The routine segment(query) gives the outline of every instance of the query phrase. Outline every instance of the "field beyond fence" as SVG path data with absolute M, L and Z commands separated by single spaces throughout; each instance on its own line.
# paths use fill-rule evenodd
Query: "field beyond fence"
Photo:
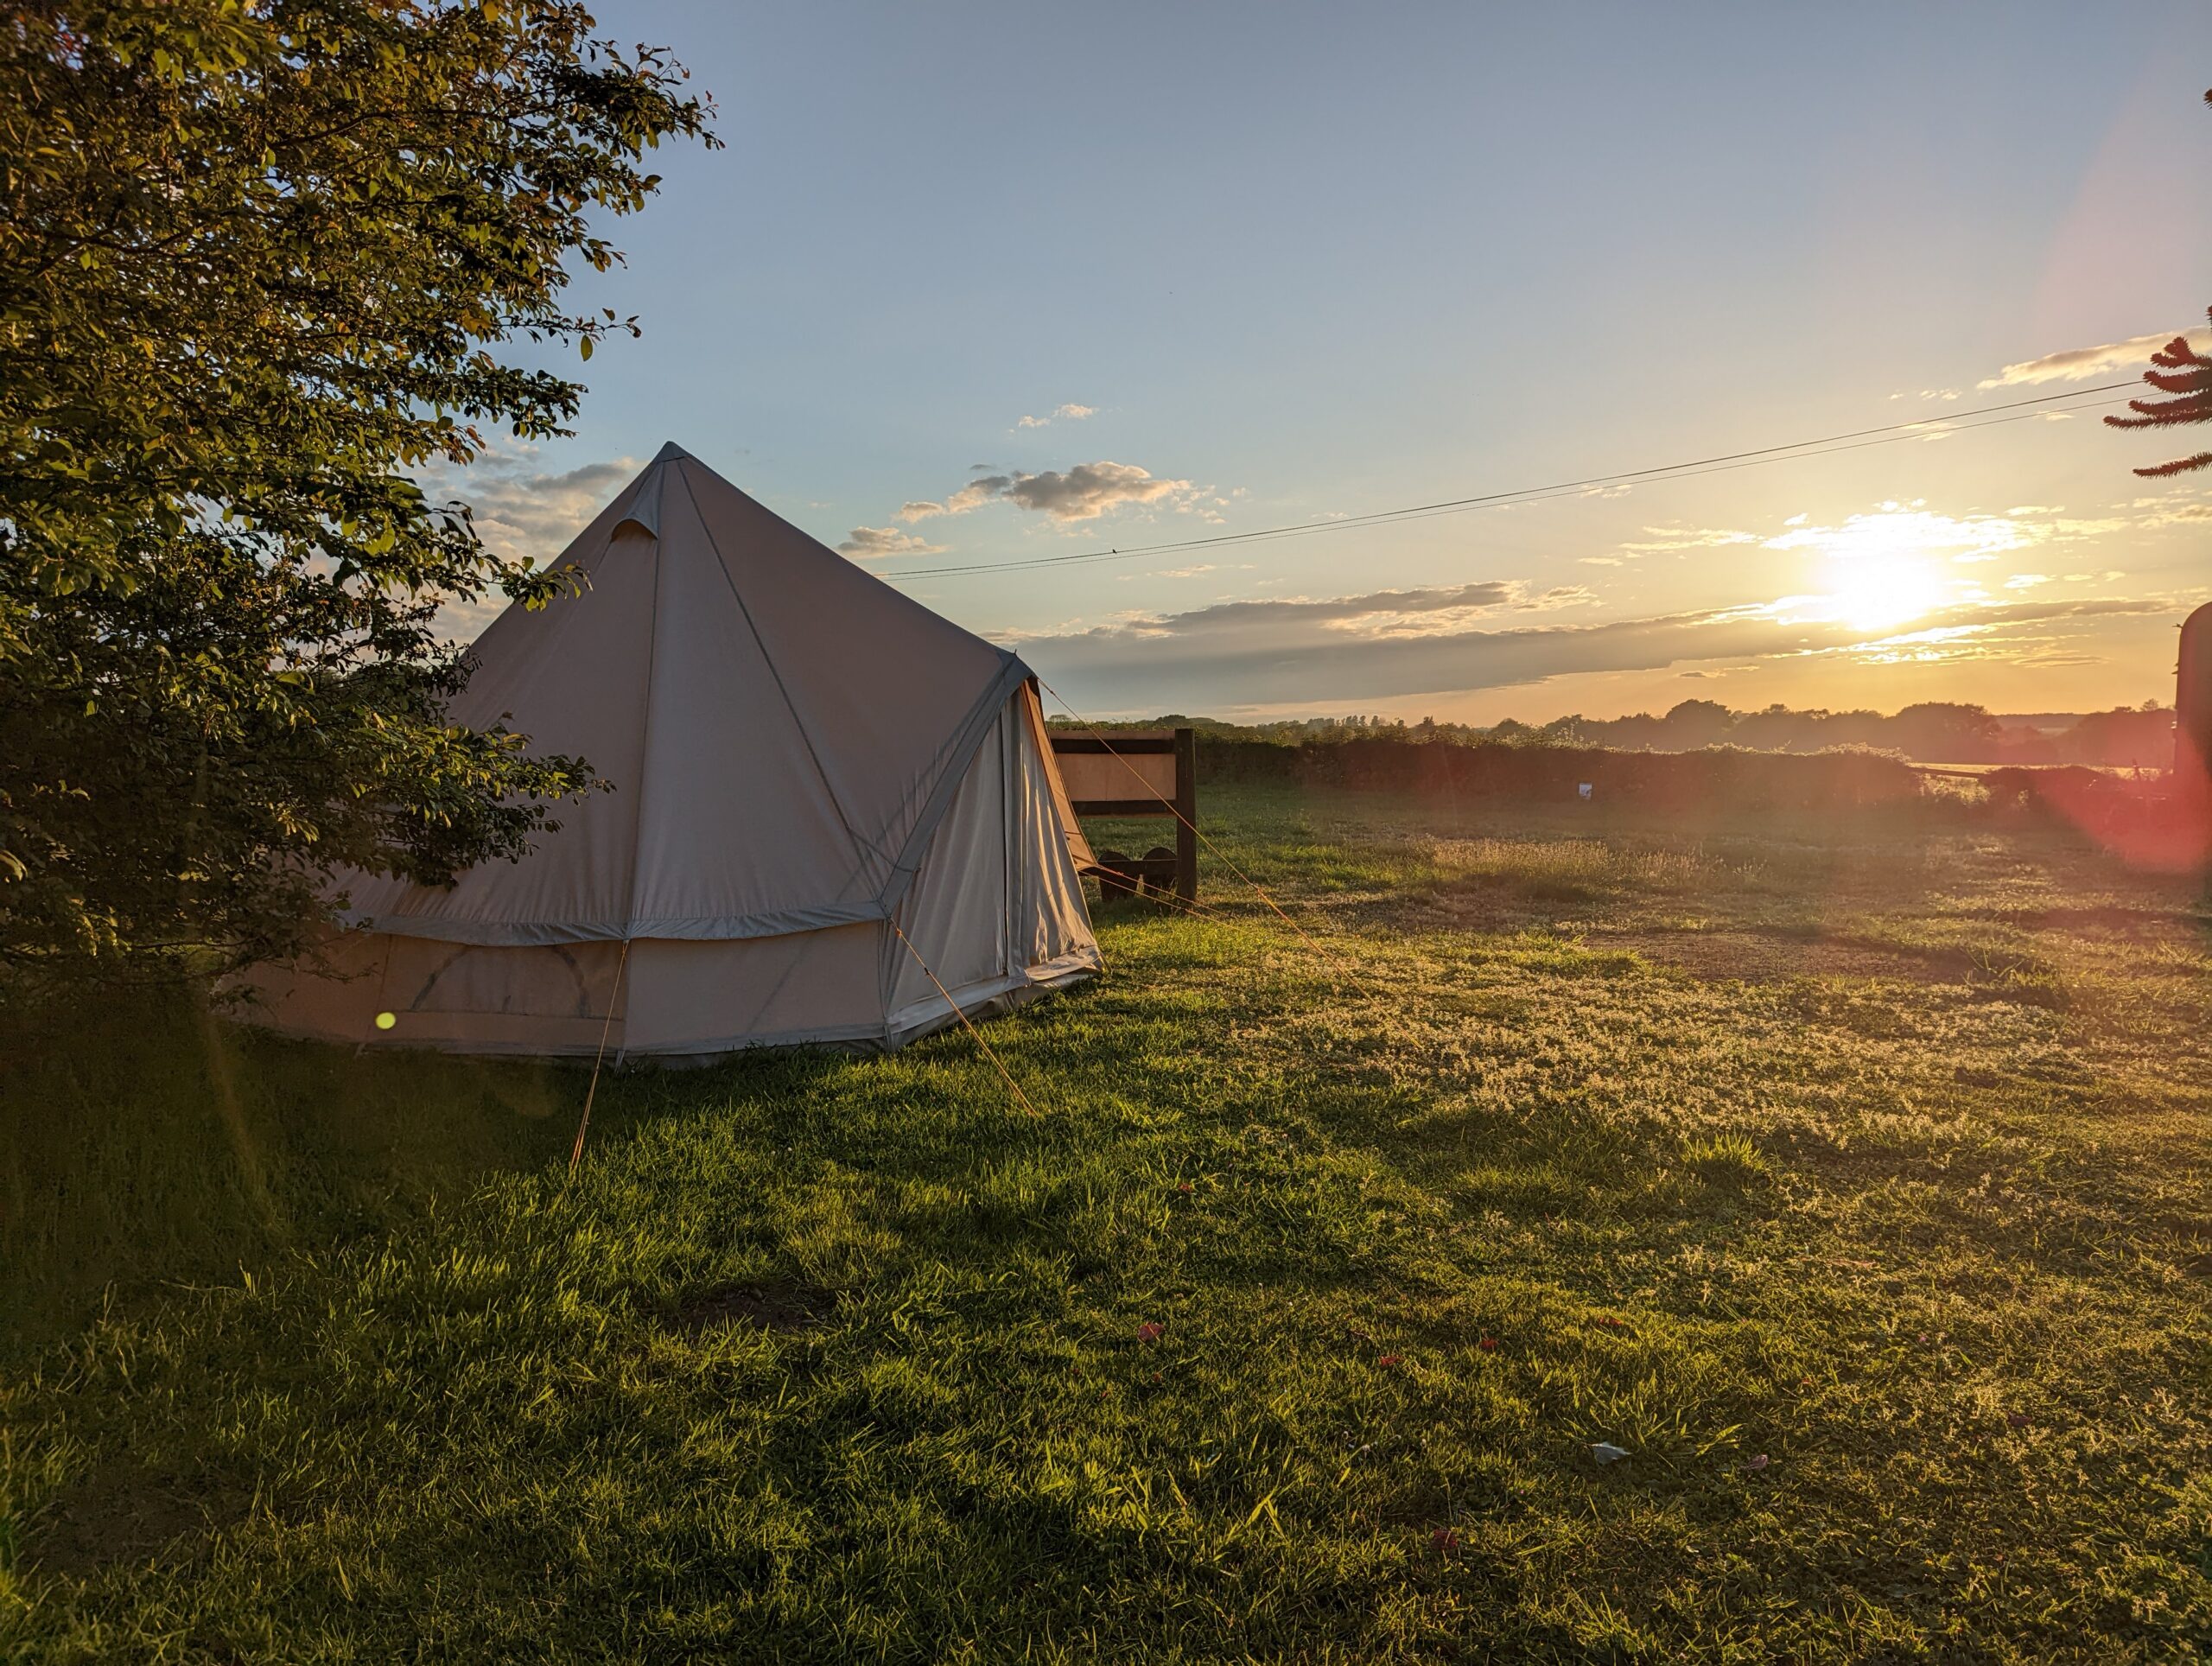
M 2169 776 L 2071 766 L 1997 766 L 1972 773 L 1916 765 L 1894 754 L 1852 747 L 1794 754 L 1724 746 L 1685 752 L 1629 751 L 1567 746 L 1362 737 L 1289 745 L 1202 733 L 1199 739 L 1200 781 L 1424 793 L 1453 803 L 1570 803 L 1587 799 L 1669 814 L 1702 813 L 1720 826 L 1733 816 L 1884 809 L 1933 825 L 1946 822 L 2039 823 L 2070 827 L 2132 862 L 2171 870 L 2202 866 L 2212 842 L 2206 806 L 2181 798 Z

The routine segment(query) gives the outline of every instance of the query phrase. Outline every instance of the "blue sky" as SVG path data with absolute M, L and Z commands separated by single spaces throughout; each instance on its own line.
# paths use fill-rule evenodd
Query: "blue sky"
M 2199 3 L 1792 6 L 772 5 L 605 2 L 607 32 L 671 45 L 719 103 L 727 150 L 667 152 L 660 198 L 616 231 L 627 270 L 576 285 L 578 302 L 640 314 L 646 334 L 595 355 L 575 439 L 499 456 L 454 484 L 510 546 L 550 556 L 632 465 L 672 438 L 776 510 L 969 626 L 1012 642 L 1076 703 L 1102 715 L 1171 709 L 1249 715 L 1360 710 L 1477 720 L 1663 708 L 1683 697 L 1884 707 L 1946 696 L 2028 710 L 2102 705 L 2170 693 L 2174 622 L 2207 593 L 2205 483 L 2139 483 L 2126 471 L 2174 448 L 2073 416 L 1517 507 L 1177 556 L 935 579 L 901 573 L 1300 522 L 1756 447 L 2107 381 L 2139 367 L 2140 349 L 2041 365 L 2050 357 L 2202 324 L 2212 289 L 2210 10 Z

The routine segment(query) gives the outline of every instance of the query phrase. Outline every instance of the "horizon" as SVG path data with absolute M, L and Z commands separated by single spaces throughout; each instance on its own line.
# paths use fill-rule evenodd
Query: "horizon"
M 1264 723 L 1241 724 L 1204 712 L 1154 711 L 1145 721 L 1156 724 L 1174 722 L 1217 724 L 1226 727 L 1264 727 L 1332 724 L 1397 723 L 1417 728 L 1426 721 L 1438 727 L 1494 728 L 1510 723 L 1532 729 L 1568 721 L 1610 722 L 1635 718 L 1664 719 L 1675 708 L 1639 710 L 1603 719 L 1584 712 L 1568 712 L 1535 722 L 1510 715 L 1493 724 L 1464 725 L 1428 714 L 1413 720 L 1380 713 L 1310 713 L 1266 720 Z M 2024 710 L 1992 709 L 1970 702 L 1923 702 L 1885 710 L 1878 707 L 1731 707 L 1693 694 L 1675 704 L 1715 703 L 1733 716 L 1764 715 L 1776 711 L 1811 717 L 1871 716 L 1890 721 L 1921 705 L 1952 705 L 1982 712 L 1999 722 L 2024 722 L 2032 719 L 2075 720 L 2119 712 L 2174 712 L 2171 699 L 2079 710 Z M 1048 722 L 1068 722 L 1076 721 L 1060 714 L 1048 715 Z
M 1318 7 L 1199 14 L 1134 7 L 1112 31 L 986 5 L 919 16 L 697 10 L 632 0 L 601 10 L 607 33 L 667 41 L 720 103 L 727 151 L 669 155 L 658 206 L 611 229 L 628 266 L 578 280 L 574 301 L 640 315 L 645 336 L 604 347 L 572 440 L 498 447 L 473 469 L 425 482 L 471 500 L 495 546 L 545 559 L 669 436 L 787 518 L 939 613 L 1021 653 L 1088 715 L 1117 719 L 1168 706 L 1254 724 L 1344 709 L 1465 723 L 1613 717 L 1706 696 L 1734 707 L 1898 708 L 1926 700 L 2085 713 L 2171 698 L 2175 627 L 2208 595 L 2200 554 L 2212 487 L 2129 473 L 2166 455 L 2159 438 L 2097 422 L 2155 345 L 2196 325 L 2212 227 L 2176 211 L 2212 158 L 2200 77 L 2212 16 L 2183 4 L 2130 5 L 2131 29 L 2065 8 L 1883 9 L 1844 19 L 1694 11 L 1496 17 L 1419 6 L 1351 19 Z M 1814 454 L 1338 532 L 1328 522 L 2049 397 L 2058 406 Z M 1063 557 L 1283 527 L 1293 536 L 1094 561 Z

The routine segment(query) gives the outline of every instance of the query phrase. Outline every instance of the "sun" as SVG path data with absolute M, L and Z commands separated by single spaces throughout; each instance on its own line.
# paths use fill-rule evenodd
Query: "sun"
M 1943 575 L 1927 559 L 1904 554 L 1880 554 L 1847 558 L 1833 563 L 1826 577 L 1826 593 L 1835 617 L 1861 630 L 1886 630 L 1922 618 L 1941 607 L 1948 595 Z
M 1802 600 L 1814 615 L 1869 632 L 1885 632 L 1927 618 L 1972 590 L 1952 571 L 1955 563 L 1990 561 L 2028 541 L 2024 529 L 2009 518 L 1972 514 L 1958 518 L 1933 512 L 1916 503 L 1888 502 L 1835 525 L 1798 525 L 1764 543 L 1768 549 L 1802 551 L 1815 559 L 1817 590 Z

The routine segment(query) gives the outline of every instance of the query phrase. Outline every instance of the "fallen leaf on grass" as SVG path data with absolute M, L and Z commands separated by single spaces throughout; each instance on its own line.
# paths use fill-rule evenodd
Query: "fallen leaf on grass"
M 1498 1345 L 1497 1338 L 1486 1336 L 1478 1339 L 1478 1347 L 1485 1351 L 1495 1351 Z
M 1759 1471 L 1768 1467 L 1771 1460 L 1768 1454 L 1760 1453 L 1746 1462 L 1744 1466 L 1745 1470 L 1752 1472 Z
M 1431 1547 L 1440 1552 L 1447 1552 L 1458 1548 L 1460 1542 L 1455 1531 L 1448 1527 L 1440 1527 L 1433 1531 L 1430 1539 Z
M 1402 1356 L 1395 1353 L 1386 1353 L 1379 1357 L 1376 1363 L 1380 1367 L 1393 1367 L 1403 1363 Z
M 1147 1344 L 1155 1342 L 1164 1334 L 1164 1326 L 1158 1322 L 1146 1321 L 1139 1326 L 1136 1332 L 1136 1339 L 1140 1343 Z

